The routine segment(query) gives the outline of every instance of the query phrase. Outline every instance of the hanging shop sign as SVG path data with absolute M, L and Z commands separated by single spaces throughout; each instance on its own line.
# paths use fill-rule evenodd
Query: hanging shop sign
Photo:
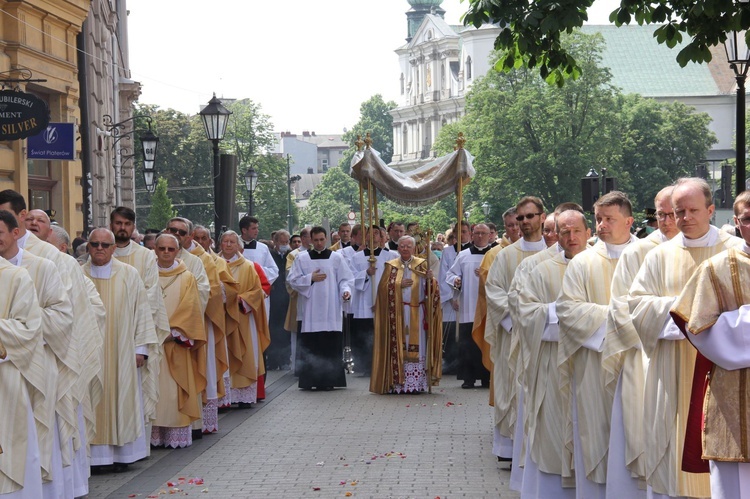
M 50 123 L 41 133 L 28 137 L 27 144 L 27 159 L 52 160 L 75 160 L 75 146 L 74 123 Z
M 35 135 L 46 129 L 50 119 L 49 110 L 45 102 L 32 94 L 11 90 L 1 90 L 0 95 L 0 141 L 16 140 Z

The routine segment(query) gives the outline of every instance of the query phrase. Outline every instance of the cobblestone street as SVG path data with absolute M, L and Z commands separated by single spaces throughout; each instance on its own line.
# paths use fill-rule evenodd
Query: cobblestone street
M 89 498 L 110 498 L 184 496 L 220 498 L 372 497 L 385 498 L 519 497 L 507 487 L 510 474 L 491 454 L 491 413 L 487 403 L 488 390 L 463 390 L 453 376 L 434 389 L 433 394 L 378 396 L 368 392 L 369 378 L 347 375 L 348 388 L 330 392 L 300 391 L 291 373 L 275 371 L 269 373 L 267 400 L 248 410 L 234 410 L 220 416 L 220 434 L 205 437 L 186 449 L 153 451 L 149 459 L 131 466 L 129 472 L 91 477 Z

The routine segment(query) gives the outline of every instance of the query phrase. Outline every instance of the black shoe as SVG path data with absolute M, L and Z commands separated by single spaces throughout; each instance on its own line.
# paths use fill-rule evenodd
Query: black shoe
M 490 386 L 490 381 L 488 380 L 481 380 L 481 388 L 489 388 Z
M 231 410 L 231 406 L 222 406 L 218 408 L 218 414 L 230 412 L 229 411 Z
M 125 463 L 115 463 L 114 462 L 112 471 L 115 473 L 123 473 L 128 471 L 129 464 Z
M 193 429 L 192 432 L 192 440 L 196 440 L 201 439 L 203 438 L 203 434 L 202 430 L 198 429 Z
M 461 386 L 462 389 L 470 389 L 474 388 L 474 381 L 464 381 L 464 382 Z
M 248 409 L 252 408 L 252 403 L 248 403 L 240 402 L 238 404 L 238 409 Z

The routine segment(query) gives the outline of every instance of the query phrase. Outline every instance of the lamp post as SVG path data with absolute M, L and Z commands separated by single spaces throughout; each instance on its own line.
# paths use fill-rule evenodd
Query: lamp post
M 253 216 L 253 194 L 258 182 L 258 176 L 256 171 L 251 167 L 249 167 L 245 174 L 244 178 L 247 192 L 248 194 L 248 209 L 247 216 Z
M 220 190 L 220 159 L 219 142 L 223 139 L 228 121 L 229 117 L 232 113 L 222 105 L 221 101 L 217 99 L 215 93 L 207 105 L 199 113 L 203 121 L 208 140 L 212 142 L 213 146 L 213 176 L 214 190 L 213 194 L 214 202 L 214 213 L 215 241 L 218 241 L 218 232 L 223 223 L 219 214 L 219 205 L 218 194 Z
M 490 211 L 490 207 L 489 203 L 485 201 L 481 204 L 485 217 L 485 223 L 488 219 Z
M 735 32 L 727 32 L 725 47 L 728 61 L 735 74 L 737 85 L 736 112 L 736 170 L 735 174 L 736 196 L 745 190 L 746 147 L 745 132 L 745 86 L 750 58 L 750 51 L 747 44 L 745 31 Z
M 135 129 L 125 133 L 127 123 L 143 118 L 148 124 L 148 131 L 140 137 L 142 155 L 144 167 L 144 180 L 148 191 L 153 192 L 155 188 L 154 176 L 155 172 L 154 164 L 159 140 L 152 130 L 152 118 L 147 115 L 136 115 L 115 124 L 111 115 L 105 114 L 103 118 L 103 125 L 106 130 L 105 134 L 114 137 L 115 157 L 114 161 L 115 175 L 114 181 L 116 206 L 122 206 L 122 166 L 127 160 L 131 159 L 136 155 L 123 156 L 119 144 L 122 139 L 128 139 L 135 134 Z

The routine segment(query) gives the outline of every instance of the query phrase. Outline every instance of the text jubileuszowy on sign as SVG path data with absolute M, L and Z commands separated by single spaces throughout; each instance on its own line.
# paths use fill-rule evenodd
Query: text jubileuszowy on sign
M 23 92 L 3 89 L 0 93 L 0 141 L 6 141 L 20 139 L 37 134 L 47 127 L 50 117 L 49 109 L 44 101 L 31 94 Z

